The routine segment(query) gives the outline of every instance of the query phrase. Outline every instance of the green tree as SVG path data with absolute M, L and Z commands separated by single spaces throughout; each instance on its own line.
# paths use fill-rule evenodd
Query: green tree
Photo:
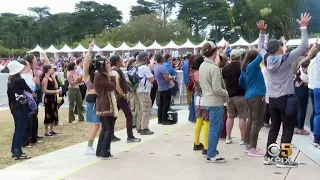
M 130 12 L 131 19 L 132 19 L 138 16 L 146 14 L 152 14 L 156 13 L 157 8 L 158 8 L 156 4 L 155 3 L 143 0 L 137 0 L 137 4 L 139 5 L 135 6 L 132 6 Z
M 176 4 L 178 0 L 155 0 L 156 4 L 158 5 L 158 9 L 160 13 L 164 20 L 168 20 L 166 19 L 172 14 L 172 10 L 176 7 Z

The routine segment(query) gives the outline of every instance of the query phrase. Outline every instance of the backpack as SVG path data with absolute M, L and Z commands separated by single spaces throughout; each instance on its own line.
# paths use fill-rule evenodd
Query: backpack
M 128 71 L 127 75 L 128 89 L 131 92 L 135 92 L 138 87 L 140 82 L 143 77 L 140 77 L 138 74 L 138 68 L 141 66 L 134 66 Z

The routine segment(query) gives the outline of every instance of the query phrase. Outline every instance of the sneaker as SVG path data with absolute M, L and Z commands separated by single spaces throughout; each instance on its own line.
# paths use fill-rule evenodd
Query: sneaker
M 141 131 L 140 134 L 141 135 L 152 135 L 155 133 L 153 132 L 148 129 L 145 129 Z
M 309 137 L 310 133 L 310 132 L 306 130 L 302 129 L 299 129 L 298 132 L 299 135 L 308 135 Z
M 298 163 L 297 162 L 287 161 L 285 162 L 279 162 L 275 165 L 279 168 L 297 168 L 298 167 Z
M 52 131 L 51 134 L 54 135 L 59 135 L 61 134 L 54 131 Z
M 138 138 L 132 137 L 134 138 L 127 138 L 127 143 L 134 143 L 141 142 L 141 140 L 142 139 Z
M 49 132 L 48 132 L 43 135 L 46 137 L 53 137 L 54 135 Z
M 298 134 L 298 128 L 294 128 L 294 134 Z
M 231 144 L 232 142 L 232 138 L 231 137 L 227 137 L 226 140 L 226 144 Z
M 268 123 L 264 123 L 264 127 L 268 127 L 267 128 L 271 126 L 272 125 Z
M 43 136 L 37 136 L 37 139 L 43 139 Z
M 140 133 L 143 131 L 141 129 L 137 129 L 137 133 L 141 134 Z
M 222 163 L 226 162 L 225 158 L 224 158 L 217 156 L 213 158 L 208 158 L 205 160 L 209 163 Z
M 268 157 L 269 156 L 264 156 L 263 164 L 266 165 L 274 165 L 275 163 L 273 159 Z
M 241 139 L 239 144 L 241 145 L 245 145 L 245 143 L 243 139 Z
M 110 160 L 117 159 L 117 157 L 118 156 L 114 155 L 111 154 L 110 156 L 106 157 L 99 157 L 103 160 Z
M 34 147 L 30 144 L 29 144 L 23 147 L 27 148 L 32 148 Z
M 246 146 L 244 150 L 245 153 L 248 153 L 250 151 L 250 147 Z
M 117 142 L 121 141 L 121 138 L 119 138 L 115 136 L 114 135 L 111 141 L 112 142 Z
M 87 147 L 87 148 L 85 152 L 86 155 L 95 155 L 96 153 L 95 149 L 92 147 Z
M 202 155 L 205 156 L 207 156 L 207 149 L 203 149 L 202 151 Z
M 248 153 L 249 156 L 256 157 L 264 157 L 265 153 L 260 150 L 261 149 L 255 148 L 257 149 L 251 149 Z
M 318 140 L 314 139 L 312 145 L 316 146 L 314 147 L 319 147 L 320 145 L 320 140 Z
M 311 132 L 309 136 L 310 140 L 312 140 L 313 142 L 314 138 L 314 134 Z
M 194 144 L 193 149 L 193 151 L 199 151 L 203 150 L 204 147 L 202 143 L 201 143 L 198 145 Z

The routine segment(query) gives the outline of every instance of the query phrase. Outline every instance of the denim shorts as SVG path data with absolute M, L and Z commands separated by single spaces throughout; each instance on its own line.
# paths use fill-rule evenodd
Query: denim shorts
M 88 103 L 87 101 L 86 112 L 86 121 L 90 123 L 100 123 L 100 116 L 99 118 L 96 114 L 96 103 Z

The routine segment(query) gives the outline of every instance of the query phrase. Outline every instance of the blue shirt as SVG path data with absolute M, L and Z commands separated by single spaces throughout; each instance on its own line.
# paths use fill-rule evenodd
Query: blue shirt
M 260 64 L 262 60 L 262 56 L 260 55 L 258 55 L 252 62 L 248 64 L 245 71 L 241 71 L 241 74 L 239 80 L 239 84 L 241 87 L 246 89 L 246 92 L 244 97 L 246 100 L 259 96 L 265 96 L 266 94 L 266 88 L 262 72 L 260 66 Z
M 166 60 L 163 64 L 163 65 L 171 76 L 176 76 L 176 71 L 175 70 L 170 63 Z
M 187 61 L 189 60 L 185 61 L 182 67 L 183 74 L 183 78 L 184 84 L 188 84 L 189 82 L 189 71 L 188 73 L 189 67 L 189 61 Z
M 154 75 L 158 85 L 158 91 L 166 91 L 170 89 L 170 82 L 165 80 L 163 76 L 163 74 L 169 74 L 169 73 L 165 67 L 165 66 L 161 64 L 157 64 L 154 69 Z

